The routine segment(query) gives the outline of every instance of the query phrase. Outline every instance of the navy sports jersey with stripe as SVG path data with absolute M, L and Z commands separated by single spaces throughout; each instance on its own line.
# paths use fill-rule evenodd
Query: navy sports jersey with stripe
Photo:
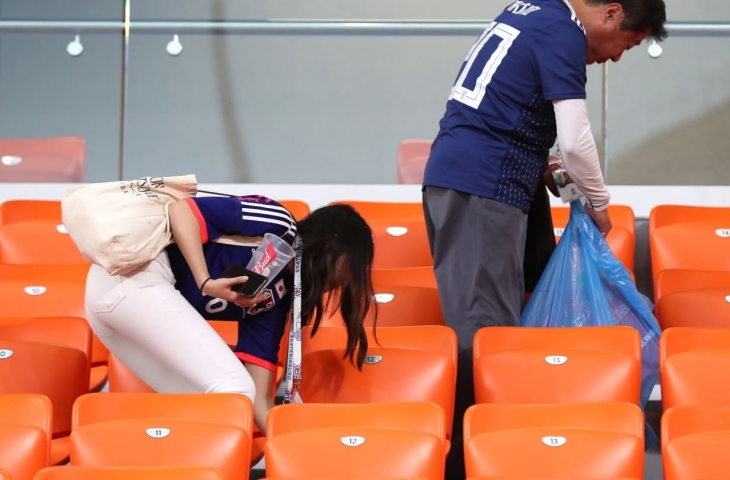
M 257 305 L 244 309 L 232 303 L 201 294 L 190 269 L 177 246 L 173 243 L 167 249 L 173 274 L 176 280 L 176 288 L 197 311 L 207 320 L 237 320 L 239 324 L 239 337 L 235 352 L 243 360 L 272 370 L 276 369 L 279 347 L 290 309 L 293 274 L 286 268 L 272 280 L 263 292 L 267 298 Z M 199 197 L 186 199 L 199 222 L 204 253 L 210 276 L 217 279 L 229 265 L 247 266 L 256 247 L 237 246 L 211 242 L 216 238 L 226 235 L 239 235 L 249 237 L 262 237 L 266 233 L 272 233 L 293 244 L 296 233 L 296 224 L 291 214 L 274 200 L 260 196 L 240 197 Z
M 549 150 L 555 143 L 557 132 L 552 100 L 585 99 L 587 44 L 585 33 L 572 8 L 563 0 L 533 0 L 528 2 L 517 1 L 503 11 L 473 45 L 462 65 L 446 105 L 446 111 L 440 123 L 440 129 L 433 143 L 424 176 L 424 185 L 446 188 L 498 201 L 527 211 L 542 174 L 546 168 Z

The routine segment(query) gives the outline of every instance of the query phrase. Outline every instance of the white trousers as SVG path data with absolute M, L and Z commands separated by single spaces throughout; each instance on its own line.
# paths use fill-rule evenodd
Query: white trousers
M 255 401 L 255 387 L 250 375 L 241 362 L 216 332 L 174 287 L 174 279 L 166 252 L 163 252 L 144 269 L 128 276 L 111 276 L 100 266 L 92 265 L 88 275 L 86 287 L 86 305 L 87 317 L 93 331 L 107 348 L 138 377 L 159 393 L 240 393 Z

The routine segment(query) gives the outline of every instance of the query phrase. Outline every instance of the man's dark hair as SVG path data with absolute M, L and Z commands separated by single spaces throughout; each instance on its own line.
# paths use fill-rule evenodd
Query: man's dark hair
M 666 21 L 666 9 L 664 0 L 587 0 L 588 5 L 607 5 L 613 3 L 617 3 L 621 5 L 625 13 L 625 17 L 621 27 L 622 30 L 629 30 L 639 32 L 649 29 L 650 33 L 649 36 L 657 41 L 663 41 L 667 36 L 667 32 L 664 24 Z

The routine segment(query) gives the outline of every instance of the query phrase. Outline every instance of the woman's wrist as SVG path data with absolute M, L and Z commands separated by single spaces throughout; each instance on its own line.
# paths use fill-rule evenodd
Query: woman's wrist
M 200 284 L 199 289 L 201 292 L 202 293 L 205 286 L 207 282 L 209 282 L 211 279 L 211 277 L 208 277 Z

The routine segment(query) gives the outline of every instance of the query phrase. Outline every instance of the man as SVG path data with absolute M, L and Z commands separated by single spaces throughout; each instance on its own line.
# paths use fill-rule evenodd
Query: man
M 447 479 L 465 479 L 461 436 L 463 411 L 474 402 L 472 370 L 472 343 L 475 332 L 481 327 L 497 325 L 518 325 L 524 294 L 523 264 L 528 211 L 546 169 L 549 150 L 557 139 L 566 169 L 587 199 L 586 209 L 604 235 L 612 228 L 607 209 L 611 195 L 604 184 L 586 106 L 586 64 L 618 61 L 623 53 L 650 37 L 660 41 L 666 37 L 664 0 L 519 0 L 506 8 L 472 46 L 454 84 L 424 173 L 423 206 L 445 320 L 458 333 L 460 354 L 452 448 L 447 465 Z

